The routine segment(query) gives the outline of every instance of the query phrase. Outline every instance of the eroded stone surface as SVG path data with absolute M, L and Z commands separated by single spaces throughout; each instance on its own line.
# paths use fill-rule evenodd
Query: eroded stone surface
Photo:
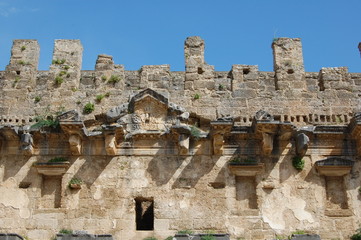
M 320 73 L 305 73 L 300 39 L 278 38 L 273 44 L 275 72 L 261 72 L 254 65 L 233 65 L 230 72 L 218 72 L 204 60 L 204 41 L 198 37 L 189 37 L 185 43 L 186 72 L 172 72 L 169 65 L 144 66 L 138 71 L 126 71 L 123 66 L 114 64 L 113 57 L 99 54 L 94 71 L 81 71 L 82 47 L 79 40 L 56 40 L 53 61 L 49 71 L 37 71 L 39 46 L 35 40 L 22 40 L 14 42 L 10 63 L 4 72 L 0 72 L 2 104 L 0 108 L 0 226 L 7 232 L 15 232 L 33 239 L 49 240 L 61 229 L 85 230 L 90 234 L 111 234 L 115 239 L 137 240 L 152 236 L 163 239 L 185 229 L 203 232 L 210 230 L 221 233 L 229 233 L 231 239 L 274 239 L 276 234 L 288 236 L 297 229 L 321 235 L 321 239 L 346 238 L 357 228 L 361 213 L 359 206 L 360 164 L 358 160 L 361 150 L 361 124 L 359 115 L 360 109 L 359 97 L 361 78 L 360 73 L 349 73 L 346 67 L 320 69 Z M 137 230 L 135 203 L 138 198 L 154 201 L 152 231 Z M 334 158 L 351 162 L 347 169 L 316 169 L 317 162 Z M 36 168 L 55 157 L 67 158 L 62 168 Z M 37 119 L 60 121 L 36 129 L 26 127 L 35 123 Z M 294 156 L 303 156 L 304 168 L 297 171 L 292 164 Z M 234 173 L 228 162 L 238 158 L 244 167 Z M 71 179 L 82 179 L 82 189 L 69 189 Z M 94 103 L 94 112 L 83 111 L 86 103 Z M 56 77 L 63 78 L 63 83 L 55 84 Z

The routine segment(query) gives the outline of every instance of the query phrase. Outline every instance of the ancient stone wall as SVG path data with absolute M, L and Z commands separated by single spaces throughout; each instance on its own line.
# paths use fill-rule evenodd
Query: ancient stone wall
M 218 72 L 204 60 L 205 41 L 198 37 L 190 37 L 185 40 L 185 72 L 172 72 L 169 65 L 144 66 L 137 71 L 126 71 L 122 65 L 116 65 L 110 55 L 98 55 L 94 71 L 81 71 L 82 47 L 79 40 L 56 40 L 52 62 L 49 71 L 38 71 L 39 46 L 35 40 L 14 40 L 10 64 L 0 74 L 0 145 L 0 232 L 20 234 L 34 240 L 49 240 L 62 229 L 84 230 L 91 234 L 111 234 L 115 240 L 137 240 L 152 236 L 163 239 L 182 230 L 190 230 L 201 233 L 212 231 L 230 234 L 231 239 L 270 239 L 289 235 L 297 229 L 320 235 L 322 239 L 347 239 L 357 228 L 361 217 L 359 188 L 360 184 L 361 123 L 359 98 L 361 81 L 361 73 L 349 73 L 346 67 L 322 68 L 319 73 L 304 72 L 301 39 L 279 38 L 272 43 L 274 54 L 274 72 L 260 72 L 255 65 L 233 65 L 229 72 Z

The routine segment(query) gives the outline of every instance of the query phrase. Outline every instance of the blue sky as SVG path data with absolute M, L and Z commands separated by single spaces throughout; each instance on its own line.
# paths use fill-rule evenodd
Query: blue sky
M 12 39 L 37 39 L 41 48 L 39 70 L 48 70 L 50 63 L 55 39 L 80 39 L 84 47 L 83 58 L 83 70 L 93 70 L 98 53 L 113 55 L 116 64 L 123 64 L 127 70 L 137 70 L 143 65 L 170 64 L 173 71 L 184 71 L 183 43 L 186 37 L 198 35 L 204 39 L 206 44 L 205 58 L 207 63 L 215 66 L 217 71 L 227 71 L 231 69 L 232 64 L 243 64 L 258 65 L 261 71 L 273 71 L 273 64 L 271 44 L 274 37 L 298 37 L 302 39 L 305 68 L 307 72 L 317 72 L 323 67 L 349 66 L 349 72 L 361 72 L 361 59 L 357 47 L 361 39 L 361 0 L 338 1 L 310 0 L 252 0 L 144 0 L 113 1 L 79 0 L 0 0 L 0 70 L 4 70 L 9 61 Z

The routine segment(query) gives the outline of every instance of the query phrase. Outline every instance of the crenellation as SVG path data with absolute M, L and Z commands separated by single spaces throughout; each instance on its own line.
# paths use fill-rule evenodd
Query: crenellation
M 213 78 L 214 76 L 214 66 L 209 65 L 205 62 L 204 55 L 204 47 L 205 49 L 204 41 L 200 37 L 196 36 L 194 37 L 188 37 L 185 42 L 184 50 L 185 60 L 185 66 L 186 70 L 185 75 L 185 90 L 194 90 L 203 89 L 214 90 L 215 86 Z
M 49 71 L 38 71 L 35 66 L 38 61 L 38 46 L 35 40 L 14 41 L 12 59 L 5 71 L 0 71 L 0 192 L 0 218 L 4 231 L 27 235 L 30 239 L 49 240 L 61 229 L 84 230 L 91 234 L 111 234 L 114 240 L 137 240 L 149 237 L 164 239 L 180 230 L 191 229 L 201 234 L 211 229 L 217 232 L 230 234 L 230 239 L 273 239 L 280 235 L 288 236 L 299 228 L 328 240 L 337 237 L 344 240 L 353 233 L 361 216 L 359 204 L 361 137 L 360 99 L 361 73 L 349 73 L 347 67 L 323 68 L 318 72 L 304 72 L 301 39 L 280 38 L 273 41 L 274 72 L 260 72 L 257 65 L 236 64 L 228 71 L 216 71 L 204 61 L 204 41 L 199 37 L 189 37 L 185 42 L 185 71 L 171 71 L 169 65 L 146 65 L 135 71 L 125 70 L 125 66 L 115 64 L 112 55 L 98 55 L 94 70 L 81 70 L 82 47 L 79 40 L 59 40 L 55 41 L 53 61 Z M 76 187 L 70 184 L 73 178 L 81 179 L 83 183 Z M 297 169 L 293 162 L 298 157 L 305 162 Z M 17 64 L 18 57 L 34 65 Z M 57 76 L 64 80 L 61 84 L 54 83 Z M 61 162 L 47 162 L 55 158 L 63 158 Z M 85 110 L 87 104 L 93 105 L 95 109 Z M 141 229 L 142 222 L 148 224 L 147 229 Z M 16 82 L 17 70 L 20 77 Z
M 323 68 L 320 70 L 319 77 L 319 83 L 320 91 L 325 91 L 323 90 L 330 89 L 343 90 L 352 91 L 354 84 L 354 82 L 348 72 L 348 68 L 346 67 L 335 67 L 331 68 Z
M 81 74 L 82 56 L 83 48 L 79 40 L 55 40 L 52 62 L 49 70 L 50 78 L 48 84 L 48 89 L 69 87 L 70 88 L 78 88 Z
M 5 84 L 2 88 L 9 88 L 24 89 L 28 87 L 33 88 L 35 85 L 37 71 L 39 59 L 40 50 L 38 42 L 35 40 L 14 40 L 11 52 L 11 56 L 9 64 L 6 67 L 4 78 Z
M 305 73 L 304 68 L 301 42 L 299 38 L 278 38 L 273 41 L 272 45 L 274 61 L 275 85 L 277 90 L 298 89 L 304 89 L 304 77 Z

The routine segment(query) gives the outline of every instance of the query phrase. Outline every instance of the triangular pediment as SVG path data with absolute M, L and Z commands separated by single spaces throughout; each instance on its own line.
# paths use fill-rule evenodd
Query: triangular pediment
M 131 97 L 129 103 L 125 103 L 108 111 L 106 114 L 106 118 L 109 123 L 116 121 L 120 124 L 124 125 L 127 133 L 147 131 L 156 131 L 165 132 L 172 126 L 188 118 L 189 116 L 185 109 L 173 103 L 169 102 L 167 97 L 153 90 L 148 88 Z

